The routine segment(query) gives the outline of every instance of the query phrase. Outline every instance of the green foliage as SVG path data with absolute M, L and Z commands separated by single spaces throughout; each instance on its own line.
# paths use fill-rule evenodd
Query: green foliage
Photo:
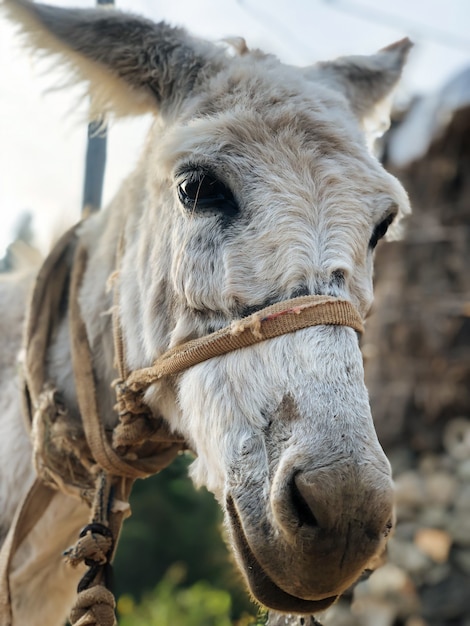
M 153 593 L 145 595 L 141 604 L 134 607 L 128 596 L 120 599 L 118 605 L 121 626 L 231 626 L 230 612 L 231 604 L 231 598 L 228 592 L 213 588 L 209 583 L 202 581 L 197 582 L 186 588 L 179 587 L 184 570 L 182 566 L 174 565 L 157 586 Z
M 185 611 L 185 604 L 200 595 L 197 604 L 201 604 L 203 598 L 209 602 L 222 602 L 221 597 L 231 598 L 231 603 L 226 613 L 233 620 L 239 619 L 241 615 L 254 612 L 254 608 L 240 582 L 240 578 L 230 560 L 229 554 L 221 536 L 221 512 L 212 495 L 205 490 L 196 491 L 187 475 L 187 468 L 191 459 L 186 455 L 178 457 L 166 470 L 151 478 L 135 484 L 131 499 L 132 516 L 125 522 L 115 561 L 115 590 L 122 606 L 134 605 L 144 598 L 138 609 L 140 617 L 136 617 L 131 626 L 157 624 L 154 617 L 144 617 L 155 603 L 166 607 L 169 612 L 173 601 L 175 611 Z M 223 617 L 217 613 L 212 617 L 206 617 L 204 624 L 218 626 L 233 623 L 220 621 Z M 202 622 L 186 622 L 186 618 L 172 617 L 174 625 L 193 626 Z M 185 574 L 177 583 L 173 578 L 175 562 Z M 175 593 L 178 601 L 173 598 L 165 599 Z M 171 622 L 158 621 L 158 626 Z M 122 621 L 123 626 L 132 623 Z M 155 601 L 155 593 L 160 600 Z
M 145 594 L 141 603 L 136 605 L 130 595 L 120 596 L 117 606 L 120 626 L 234 626 L 231 617 L 231 598 L 228 592 L 216 588 L 206 581 L 200 581 L 186 588 L 180 586 L 186 576 L 185 567 L 180 564 L 175 564 L 169 570 L 153 591 Z M 236 622 L 235 626 L 265 626 L 267 617 L 267 612 L 260 612 L 258 618 L 245 614 Z

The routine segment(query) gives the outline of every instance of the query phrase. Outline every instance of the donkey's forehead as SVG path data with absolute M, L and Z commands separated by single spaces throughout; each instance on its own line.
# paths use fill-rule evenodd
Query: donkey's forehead
M 283 65 L 276 59 L 269 57 L 259 59 L 255 57 L 252 62 L 244 57 L 211 78 L 203 91 L 195 102 L 196 106 L 190 117 L 213 117 L 229 111 L 245 117 L 261 117 L 264 121 L 264 125 L 272 131 L 277 131 L 288 126 L 290 130 L 300 129 L 307 130 L 314 124 L 337 123 L 339 118 L 343 120 L 343 124 L 348 124 L 358 132 L 357 124 L 343 94 L 332 90 L 320 83 L 307 79 L 302 71 L 298 68 Z
M 341 176 L 351 179 L 351 186 L 361 194 L 388 193 L 394 196 L 390 183 L 390 178 L 368 151 L 360 133 L 348 119 L 331 116 L 329 112 L 319 111 L 307 106 L 301 108 L 290 102 L 273 104 L 260 111 L 258 107 L 246 102 L 237 104 L 226 110 L 207 115 L 195 114 L 189 119 L 165 129 L 156 140 L 157 156 L 165 165 L 166 173 L 171 175 L 181 165 L 191 164 L 205 166 L 221 173 L 228 183 L 243 183 L 247 176 L 251 179 L 258 174 L 267 180 L 273 179 L 275 174 L 280 177 L 320 178 Z
M 347 101 L 343 93 L 338 90 L 333 90 L 320 81 L 310 79 L 302 68 L 285 65 L 274 57 L 255 54 L 232 60 L 220 71 L 211 76 L 205 84 L 198 105 L 200 112 L 209 114 L 238 105 L 247 105 L 264 113 L 272 107 L 280 106 L 302 108 L 324 112 L 333 106 L 345 112 L 349 110 Z
M 300 70 L 285 66 L 274 60 L 268 59 L 265 64 L 254 61 L 254 66 L 239 63 L 229 67 L 212 78 L 201 93 L 183 108 L 175 125 L 167 127 L 165 145 L 167 158 L 174 161 L 185 154 L 199 153 L 203 150 L 207 153 L 241 154 L 245 160 L 259 148 L 280 144 L 303 152 L 309 151 L 324 157 L 344 154 L 369 159 L 364 136 L 343 95 L 305 78 Z
M 211 79 L 206 90 L 184 107 L 175 123 L 168 125 L 157 135 L 158 156 L 167 174 L 173 173 L 182 164 L 199 164 L 213 169 L 234 186 L 243 186 L 257 177 L 266 181 L 289 180 L 289 188 L 308 183 L 304 189 L 316 189 L 316 195 L 346 187 L 349 202 L 354 203 L 354 196 L 359 204 L 367 196 L 379 215 L 391 204 L 401 205 L 407 202 L 402 190 L 369 152 L 363 133 L 342 94 L 306 78 L 301 70 L 285 66 L 270 57 L 247 62 L 246 58 L 234 64 Z

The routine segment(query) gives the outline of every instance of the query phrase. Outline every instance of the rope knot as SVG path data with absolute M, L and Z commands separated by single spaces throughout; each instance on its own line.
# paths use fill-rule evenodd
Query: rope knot
M 102 524 L 94 522 L 89 524 L 83 528 L 75 545 L 64 552 L 64 555 L 71 566 L 76 567 L 79 563 L 83 562 L 89 567 L 103 565 L 107 564 L 113 548 L 113 537 L 110 529 Z
M 115 615 L 115 600 L 112 593 L 102 585 L 96 585 L 79 593 L 75 604 L 70 614 L 70 619 L 72 626 L 115 626 L 116 622 Z
M 112 383 L 115 388 L 117 401 L 115 408 L 119 416 L 119 421 L 113 431 L 113 448 L 121 454 L 128 455 L 130 449 L 140 444 L 148 439 L 155 429 L 151 424 L 151 415 L 148 408 L 142 400 L 142 394 L 131 390 L 121 378 Z
M 133 391 L 122 379 L 118 379 L 113 381 L 112 385 L 115 389 L 116 393 L 117 402 L 114 408 L 117 412 L 120 418 L 128 414 L 137 415 L 148 415 L 150 412 L 149 407 L 144 403 L 141 392 Z
M 115 409 L 119 415 L 119 423 L 114 427 L 112 439 L 113 449 L 125 459 L 139 458 L 138 450 L 142 445 L 147 445 L 151 442 L 158 443 L 174 442 L 182 440 L 178 436 L 170 434 L 167 426 L 161 418 L 154 416 L 150 409 L 144 402 L 142 392 L 132 390 L 121 378 L 113 382 L 116 392 L 117 402 Z M 149 451 L 147 448 L 147 456 Z

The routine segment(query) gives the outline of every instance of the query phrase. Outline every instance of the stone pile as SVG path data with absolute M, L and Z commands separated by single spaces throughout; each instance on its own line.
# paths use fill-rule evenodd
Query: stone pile
M 372 574 L 368 580 L 357 585 L 351 598 L 343 599 L 326 613 L 321 622 L 325 626 L 470 626 L 470 419 L 458 418 L 449 422 L 445 431 L 445 451 L 440 454 L 427 453 L 414 457 L 406 446 L 394 450 L 390 455 L 396 479 L 397 523 L 395 532 L 389 543 L 387 563 Z

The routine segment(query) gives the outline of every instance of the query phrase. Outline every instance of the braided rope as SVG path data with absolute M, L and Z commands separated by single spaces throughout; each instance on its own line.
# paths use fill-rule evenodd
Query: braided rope
M 108 589 L 112 557 L 115 544 L 113 531 L 109 528 L 108 517 L 108 510 L 111 499 L 112 483 L 111 477 L 105 472 L 101 472 L 97 478 L 91 514 L 92 521 L 81 531 L 77 543 L 63 554 L 72 568 L 83 562 L 87 565 L 88 570 L 80 581 L 77 589 L 78 594 L 70 614 L 70 621 L 72 626 L 115 626 L 116 622 L 115 613 L 115 601 L 113 593 Z

